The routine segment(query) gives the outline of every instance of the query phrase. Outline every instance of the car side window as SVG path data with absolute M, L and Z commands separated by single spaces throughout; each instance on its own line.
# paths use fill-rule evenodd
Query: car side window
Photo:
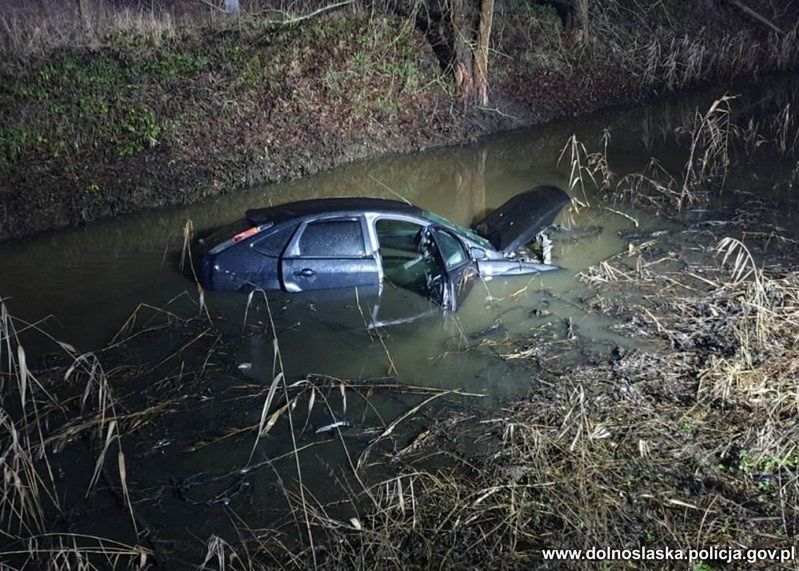
M 280 257 L 290 239 L 297 227 L 297 224 L 291 224 L 279 228 L 267 234 L 253 245 L 253 249 L 262 254 L 272 257 Z
M 349 258 L 356 257 L 364 257 L 365 253 L 362 225 L 359 219 L 347 219 L 345 220 L 323 220 L 309 223 L 305 228 L 299 240 L 299 257 Z
M 419 253 L 420 236 L 423 231 L 423 227 L 417 223 L 399 219 L 381 218 L 376 221 L 375 229 L 378 240 L 380 252 L 384 258 L 391 257 L 400 257 L 413 258 L 418 257 Z
M 462 243 L 456 238 L 450 234 L 441 230 L 434 230 L 433 233 L 443 259 L 448 270 L 455 268 L 467 261 L 468 257 L 465 249 Z

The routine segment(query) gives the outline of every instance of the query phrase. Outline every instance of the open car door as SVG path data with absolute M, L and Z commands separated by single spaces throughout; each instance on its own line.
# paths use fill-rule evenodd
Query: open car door
M 435 227 L 428 230 L 430 236 L 434 242 L 435 253 L 446 270 L 448 280 L 446 296 L 442 306 L 447 309 L 454 311 L 458 309 L 472 288 L 479 274 L 476 263 L 472 260 L 471 256 L 461 241 L 448 231 L 440 228 Z
M 434 226 L 425 226 L 410 220 L 386 217 L 375 220 L 375 234 L 379 243 L 378 257 L 380 261 L 383 278 L 383 285 L 379 303 L 373 310 L 372 317 L 374 326 L 383 326 L 409 322 L 437 313 L 442 309 L 454 310 L 458 308 L 472 286 L 478 274 L 476 265 L 461 241 L 448 231 Z
M 411 322 L 438 313 L 448 297 L 449 278 L 442 260 L 437 254 L 428 229 L 417 221 L 386 216 L 373 220 L 378 246 L 377 257 L 381 266 L 382 289 L 378 304 L 372 310 L 372 325 L 378 327 Z

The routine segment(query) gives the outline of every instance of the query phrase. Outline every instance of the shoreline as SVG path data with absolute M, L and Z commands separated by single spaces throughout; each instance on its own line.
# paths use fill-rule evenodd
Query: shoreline
M 149 44 L 140 34 L 113 34 L 98 48 L 62 48 L 24 63 L 10 58 L 0 69 L 0 241 L 18 239 L 48 231 L 157 207 L 190 204 L 253 186 L 295 179 L 359 160 L 472 143 L 485 137 L 612 108 L 650 102 L 678 94 L 694 93 L 714 84 L 756 80 L 796 68 L 799 57 L 794 31 L 779 39 L 734 12 L 720 8 L 704 12 L 699 27 L 690 8 L 672 9 L 669 29 L 652 14 L 649 24 L 658 35 L 646 50 L 619 53 L 623 41 L 639 41 L 635 33 L 627 31 L 621 40 L 598 32 L 579 46 L 564 47 L 564 32 L 555 8 L 506 7 L 496 17 L 494 44 L 497 54 L 489 70 L 490 110 L 462 105 L 452 92 L 449 77 L 423 33 L 398 16 L 367 17 L 359 11 L 326 15 L 298 26 L 266 30 L 255 25 L 237 30 L 210 24 L 175 28 L 170 36 Z M 744 36 L 750 41 L 747 54 L 704 55 L 711 50 L 729 47 Z M 601 15 L 609 25 L 624 24 L 611 12 Z

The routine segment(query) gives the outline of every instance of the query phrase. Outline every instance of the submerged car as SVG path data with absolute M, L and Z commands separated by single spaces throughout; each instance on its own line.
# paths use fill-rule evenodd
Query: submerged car
M 528 246 L 536 242 L 547 251 L 546 231 L 570 199 L 562 189 L 545 185 L 517 195 L 468 230 L 433 213 L 400 201 L 369 198 L 314 199 L 247 211 L 245 218 L 219 230 L 200 242 L 203 255 L 200 277 L 204 289 L 216 291 L 280 290 L 294 292 L 339 288 L 378 288 L 382 291 L 388 285 L 411 291 L 447 309 L 455 310 L 478 276 L 488 279 L 499 276 L 533 274 L 555 269 L 544 252 L 538 254 Z

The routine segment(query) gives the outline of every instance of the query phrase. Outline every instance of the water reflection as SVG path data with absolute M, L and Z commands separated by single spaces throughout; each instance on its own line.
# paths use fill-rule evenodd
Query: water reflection
M 65 231 L 53 232 L 14 244 L 0 244 L 3 271 L 0 275 L 0 294 L 11 298 L 10 309 L 28 320 L 52 314 L 60 325 L 51 324 L 61 336 L 85 349 L 101 346 L 140 302 L 161 305 L 184 290 L 194 295 L 194 284 L 175 269 L 174 257 L 181 241 L 181 231 L 188 218 L 198 233 L 240 218 L 246 209 L 315 197 L 362 196 L 394 198 L 396 194 L 466 227 L 519 192 L 547 183 L 567 187 L 568 165 L 556 163 L 562 146 L 573 132 L 591 148 L 598 148 L 604 128 L 611 132 L 610 162 L 617 175 L 644 167 L 655 152 L 665 167 L 679 173 L 684 157 L 675 151 L 673 129 L 690 123 L 697 109 L 706 106 L 713 96 L 701 95 L 623 112 L 613 111 L 524 131 L 512 132 L 475 144 L 355 163 L 305 179 L 261 187 L 190 206 L 162 208 Z M 625 248 L 617 230 L 631 228 L 631 221 L 607 211 L 600 198 L 578 214 L 565 212 L 560 220 L 572 229 L 602 228 L 601 233 L 577 242 L 561 242 L 556 249 L 556 261 L 568 271 L 544 277 L 535 288 L 580 295 L 571 276 L 588 266 Z M 515 291 L 527 283 L 512 279 L 508 284 L 492 284 L 491 294 L 474 292 L 458 316 L 465 330 L 479 330 L 494 318 L 485 297 L 503 297 L 492 290 L 506 288 Z M 742 97 L 736 107 L 742 119 L 776 108 L 792 90 L 794 82 L 786 81 Z M 731 184 L 748 189 L 763 183 L 769 169 L 775 169 L 767 160 L 761 172 L 753 168 Z M 626 212 L 643 227 L 667 224 L 652 215 L 625 208 Z M 515 302 L 533 307 L 536 299 L 523 297 Z M 221 298 L 209 295 L 209 302 L 225 305 Z M 510 329 L 524 328 L 521 324 L 510 324 Z
M 286 376 L 293 385 L 305 485 L 321 503 L 358 484 L 347 480 L 348 453 L 361 454 L 374 433 L 440 388 L 486 395 L 445 401 L 464 415 L 476 407 L 492 407 L 537 387 L 537 367 L 558 367 L 557 361 L 505 358 L 501 344 L 505 336 L 529 340 L 529 354 L 536 355 L 535 341 L 545 336 L 578 360 L 588 351 L 610 353 L 616 346 L 633 343 L 613 333 L 613 321 L 588 313 L 583 307 L 592 294 L 574 279 L 575 274 L 627 248 L 626 232 L 676 228 L 680 222 L 593 194 L 588 207 L 563 211 L 558 222 L 570 231 L 555 237 L 554 262 L 565 269 L 537 277 L 478 282 L 456 315 L 436 311 L 425 319 L 375 332 L 367 325 L 380 300 L 370 291 L 316 292 L 312 295 L 270 295 L 269 302 Z M 160 209 L 0 246 L 0 295 L 12 297 L 9 308 L 19 316 L 33 320 L 52 313 L 58 321 L 47 326 L 57 336 L 85 350 L 104 345 L 139 302 L 159 306 L 177 297 L 174 312 L 197 315 L 195 285 L 175 267 L 184 221 L 191 219 L 198 233 L 241 217 L 245 209 L 315 197 L 356 196 L 394 197 L 394 193 L 465 226 L 520 192 L 545 183 L 567 187 L 568 165 L 556 164 L 563 144 L 574 133 L 592 149 L 598 148 L 603 128 L 611 130 L 611 164 L 618 174 L 642 168 L 653 154 L 677 173 L 684 162 L 671 137 L 674 128 L 692 120 L 697 106 L 689 100 L 622 112 L 616 111 L 497 137 L 478 144 L 353 164 L 306 179 L 263 187 L 188 207 Z M 196 553 L 196 546 L 182 543 L 189 533 L 204 539 L 225 525 L 226 505 L 255 526 L 286 510 L 283 483 L 292 486 L 294 475 L 287 425 L 279 422 L 260 442 L 245 472 L 266 392 L 275 377 L 275 341 L 264 301 L 257 296 L 248 308 L 246 296 L 207 292 L 209 311 L 228 318 L 216 323 L 230 334 L 223 348 L 208 362 L 217 334 L 189 346 L 171 365 L 114 385 L 131 412 L 167 403 L 124 440 L 137 513 L 157 525 L 177 552 Z M 777 157 L 765 156 L 727 181 L 735 208 L 752 209 L 787 168 Z M 109 496 L 77 510 L 80 531 L 125 537 L 128 525 Z M 83 498 L 97 451 L 73 445 L 54 457 L 55 468 L 69 474 L 69 498 Z M 194 338 L 195 331 L 142 337 L 134 352 L 148 363 L 168 356 Z M 750 114 L 773 109 L 779 97 L 757 91 L 740 107 Z M 786 206 L 773 214 L 776 222 L 793 217 L 796 196 L 786 193 L 768 196 Z M 341 442 L 318 430 L 335 422 L 347 422 Z M 442 410 L 430 408 L 418 415 L 416 434 Z M 414 313 L 400 298 L 390 311 Z M 729 204 L 710 204 L 707 212 L 731 211 Z M 707 213 L 686 212 L 701 219 Z M 701 109 L 710 99 L 697 99 Z M 565 343 L 578 335 L 579 343 Z

